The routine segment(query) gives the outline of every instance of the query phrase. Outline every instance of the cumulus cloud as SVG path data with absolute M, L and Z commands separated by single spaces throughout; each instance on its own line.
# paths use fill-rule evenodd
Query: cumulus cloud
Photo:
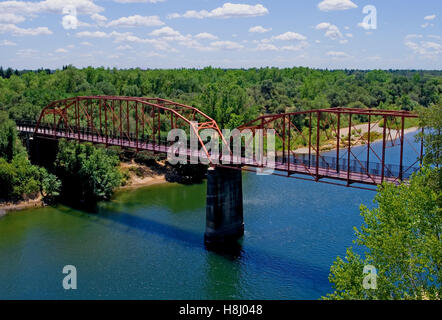
M 257 51 L 298 51 L 304 49 L 308 47 L 308 43 L 305 41 L 303 41 L 296 45 L 283 46 L 279 47 L 273 44 L 267 43 L 259 43 L 255 49 Z
M 260 4 L 255 5 L 241 4 L 226 3 L 221 7 L 219 7 L 210 11 L 205 10 L 197 11 L 193 10 L 189 10 L 182 14 L 176 13 L 171 14 L 167 17 L 171 19 L 176 18 L 195 18 L 199 19 L 208 18 L 223 18 L 246 17 L 251 17 L 262 16 L 268 14 L 269 12 L 267 8 Z
M 52 34 L 52 30 L 51 32 L 47 27 L 27 28 L 20 28 L 13 24 L 0 24 L 0 34 L 3 33 L 10 33 L 16 36 L 31 36 L 44 35 L 48 35 Z
M 325 54 L 328 56 L 334 58 L 346 58 L 350 57 L 347 53 L 340 51 L 329 51 Z
M 249 32 L 254 33 L 264 33 L 268 32 L 272 30 L 272 28 L 267 28 L 267 29 L 261 26 L 254 26 L 256 27 L 251 27 L 249 30 Z
M 16 24 L 24 21 L 26 19 L 22 16 L 11 13 L 0 13 L 0 23 L 3 23 Z
M 436 16 L 434 13 L 433 15 L 429 15 L 424 17 L 424 20 L 426 20 L 430 21 L 435 19 L 436 17 Z
M 66 53 L 69 51 L 63 48 L 59 48 L 54 51 L 57 53 Z
M 105 9 L 95 4 L 93 0 L 45 0 L 43 1 L 34 2 L 28 1 L 6 1 L 0 2 L 0 12 L 8 13 L 12 13 L 22 15 L 34 15 L 39 13 L 43 13 L 47 12 L 52 13 L 61 14 L 63 9 L 67 7 L 65 6 L 71 5 L 75 7 L 78 14 L 92 15 L 92 14 L 101 12 Z
M 294 40 L 305 40 L 307 39 L 305 36 L 295 32 L 288 32 L 272 37 L 272 39 L 277 40 L 287 41 Z
M 318 24 L 316 27 L 317 30 L 326 30 L 324 36 L 332 40 L 342 39 L 343 37 L 343 35 L 337 26 L 327 22 L 325 22 Z
M 147 26 L 160 26 L 165 24 L 160 20 L 161 19 L 157 16 L 148 16 L 132 15 L 134 16 L 123 17 L 112 21 L 107 24 L 108 27 L 126 27 Z
M 0 46 L 16 46 L 17 44 L 11 41 L 7 40 L 4 40 L 0 42 Z
M 164 28 L 157 29 L 151 32 L 150 35 L 155 36 L 179 36 L 180 34 L 181 33 L 177 31 L 170 27 L 162 27 Z
M 405 46 L 412 50 L 413 53 L 427 58 L 431 58 L 442 54 L 442 37 L 436 36 L 429 36 L 426 38 L 422 35 L 411 34 L 406 36 L 404 42 Z
M 163 2 L 166 0 L 114 0 L 114 2 L 121 3 L 154 3 Z
M 196 35 L 195 34 L 195 38 L 199 39 L 203 39 L 214 40 L 218 39 L 218 37 L 210 33 L 204 32 L 202 33 L 200 33 Z
M 209 44 L 213 47 L 214 47 L 222 49 L 236 50 L 244 48 L 244 46 L 236 42 L 230 41 L 216 41 Z
M 358 6 L 350 0 L 325 0 L 321 2 L 318 5 L 319 10 L 324 11 L 331 11 L 346 10 L 351 9 L 359 7 Z
M 96 14 L 91 15 L 91 19 L 95 22 L 100 26 L 104 25 L 106 23 L 107 19 L 105 16 L 95 13 Z

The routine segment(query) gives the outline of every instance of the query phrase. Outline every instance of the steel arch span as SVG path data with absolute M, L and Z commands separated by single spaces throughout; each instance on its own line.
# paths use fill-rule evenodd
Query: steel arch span
M 262 148 L 262 154 L 255 153 L 251 155 L 244 154 L 244 150 L 260 139 L 261 146 L 269 128 L 275 133 L 276 151 L 273 155 L 275 159 L 272 174 L 294 178 L 361 188 L 365 185 L 376 186 L 386 181 L 398 184 L 408 179 L 414 171 L 418 170 L 418 163 L 422 161 L 423 151 L 423 141 L 419 150 L 406 138 L 405 120 L 419 117 L 411 112 L 368 109 L 338 108 L 313 110 L 262 116 L 239 127 L 235 134 L 247 131 L 252 133 L 242 141 L 242 154 L 233 162 L 231 143 L 235 135 L 229 137 L 228 142 L 216 121 L 194 107 L 159 98 L 104 96 L 80 96 L 52 102 L 43 109 L 36 123 L 18 124 L 18 130 L 39 136 L 55 139 L 63 138 L 134 149 L 138 151 L 144 150 L 162 153 L 169 153 L 171 143 L 167 141 L 167 133 L 172 129 L 184 129 L 188 135 L 191 131 L 196 135 L 199 144 L 197 153 L 205 156 L 211 166 L 219 166 L 251 171 L 256 171 L 264 167 L 262 158 L 270 155 Z M 226 158 L 222 153 L 217 161 L 213 161 L 213 157 L 200 133 L 205 129 L 214 129 L 219 137 L 220 150 L 225 147 L 229 154 Z M 417 156 L 410 162 L 404 162 L 404 151 L 410 147 Z M 389 155 L 388 149 L 394 146 L 398 147 L 399 153 L 394 159 Z M 188 147 L 186 152 L 188 157 L 192 156 L 192 151 Z M 363 124 L 354 125 L 356 119 Z M 376 149 L 374 145 L 374 141 L 379 141 Z M 258 137 L 261 131 L 265 135 Z M 325 149 L 331 150 L 325 155 Z
M 159 98 L 146 98 L 111 96 L 80 96 L 52 102 L 46 107 L 42 111 L 34 129 L 34 134 L 52 134 L 54 138 L 72 138 L 82 141 L 87 141 L 106 144 L 160 152 L 167 152 L 167 132 L 172 129 L 179 128 L 187 131 L 192 130 L 197 137 L 201 148 L 210 160 L 210 155 L 201 138 L 200 131 L 206 129 L 213 129 L 222 137 L 222 133 L 215 120 L 194 107 Z

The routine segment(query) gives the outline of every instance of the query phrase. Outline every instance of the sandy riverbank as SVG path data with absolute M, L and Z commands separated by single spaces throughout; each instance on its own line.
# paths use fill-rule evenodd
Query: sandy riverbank
M 368 124 L 360 124 L 352 127 L 352 132 L 354 132 L 351 137 L 351 147 L 357 146 L 364 145 L 365 141 L 361 137 L 364 133 L 368 133 Z M 347 147 L 344 145 L 348 145 L 348 135 L 349 127 L 345 128 L 341 128 L 339 132 L 340 132 L 341 139 L 340 148 Z M 337 146 L 336 144 L 336 140 L 330 141 L 320 147 L 320 152 L 325 152 L 329 151 L 336 150 Z M 394 139 L 400 137 L 400 131 L 392 129 L 389 134 L 387 130 L 388 139 Z M 377 124 L 372 125 L 370 131 L 375 132 L 379 134 L 383 134 L 383 127 L 381 127 Z M 299 154 L 306 154 L 310 151 L 308 147 L 302 147 L 293 151 L 294 153 Z M 404 134 L 417 131 L 420 128 L 416 127 L 412 127 L 404 130 Z M 382 141 L 382 138 L 380 138 L 370 142 Z M 314 154 L 316 153 L 312 147 L 311 153 Z M 278 152 L 278 155 L 282 155 L 282 152 Z M 345 137 L 345 139 L 342 138 Z
M 163 171 L 166 170 L 164 164 L 159 162 L 156 164 L 159 166 L 154 169 L 151 167 L 139 164 L 133 161 L 131 162 L 124 162 L 119 165 L 121 169 L 129 174 L 129 178 L 124 185 L 119 188 L 119 190 L 131 189 L 136 188 L 145 187 L 158 184 L 167 183 L 166 176 Z
M 41 196 L 40 196 L 35 199 L 27 200 L 16 202 L 6 202 L 0 203 L 0 217 L 8 212 L 13 211 L 17 211 L 26 209 L 42 207 L 45 205 L 43 201 Z
M 125 190 L 145 187 L 158 184 L 167 183 L 166 177 L 164 172 L 166 168 L 163 169 L 164 163 L 157 163 L 157 165 L 154 169 L 150 167 L 132 162 L 122 162 L 120 165 L 121 171 L 126 172 L 127 178 L 126 183 L 115 191 L 121 190 Z M 16 202 L 8 202 L 0 203 L 0 217 L 12 211 L 18 211 L 33 208 L 37 208 L 45 206 L 41 196 L 40 196 L 35 199 L 27 200 Z

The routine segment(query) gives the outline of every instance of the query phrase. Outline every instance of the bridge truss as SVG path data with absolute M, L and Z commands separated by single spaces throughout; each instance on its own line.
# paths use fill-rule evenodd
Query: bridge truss
M 363 185 L 378 185 L 385 181 L 398 184 L 408 179 L 418 168 L 418 163 L 422 161 L 423 145 L 422 140 L 420 150 L 416 150 L 416 145 L 407 140 L 405 126 L 408 119 L 417 118 L 416 114 L 404 111 L 393 111 L 369 109 L 333 108 L 261 116 L 239 127 L 240 132 L 246 131 L 253 133 L 242 142 L 245 150 L 258 139 L 265 140 L 267 130 L 274 129 L 277 148 L 273 174 L 299 179 L 315 181 L 366 189 Z M 212 163 L 211 150 L 207 148 L 200 134 L 203 129 L 214 129 L 219 137 L 220 150 L 223 146 L 230 152 L 231 142 L 226 140 L 216 121 L 196 108 L 164 99 L 109 96 L 85 96 L 54 101 L 43 109 L 36 123 L 18 124 L 18 129 L 35 135 L 56 139 L 65 138 L 133 149 L 167 153 L 172 144 L 166 140 L 169 130 L 177 128 L 185 130 L 189 134 L 192 130 L 198 139 L 199 147 L 212 165 L 224 166 L 237 169 L 255 171 L 263 168 L 262 157 L 269 154 L 253 155 L 249 159 L 243 154 L 236 164 L 220 162 Z M 411 162 L 404 162 L 404 153 L 406 148 L 410 148 L 416 156 Z M 392 147 L 396 147 L 397 157 L 393 157 L 386 152 Z M 265 134 L 261 137 L 257 137 L 260 131 Z M 399 164 L 387 164 L 388 160 Z

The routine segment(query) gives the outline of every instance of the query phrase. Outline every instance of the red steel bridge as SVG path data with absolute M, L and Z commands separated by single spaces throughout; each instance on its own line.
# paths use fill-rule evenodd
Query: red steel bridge
M 423 145 L 421 140 L 420 148 L 406 139 L 406 119 L 417 118 L 417 115 L 409 112 L 367 109 L 331 108 L 262 116 L 238 128 L 241 132 L 247 130 L 252 131 L 252 137 L 243 142 L 243 147 L 253 143 L 255 136 L 260 129 L 265 133 L 267 129 L 274 129 L 277 149 L 273 174 L 293 178 L 373 190 L 370 186 L 376 186 L 385 181 L 398 184 L 408 179 L 414 171 L 418 170 L 423 154 Z M 196 108 L 164 99 L 109 96 L 80 96 L 52 102 L 44 108 L 36 122 L 23 122 L 17 124 L 19 131 L 50 139 L 69 139 L 113 146 L 163 153 L 167 153 L 172 143 L 167 141 L 167 134 L 171 129 L 180 128 L 189 133 L 193 131 L 199 141 L 199 152 L 206 156 L 211 166 L 219 166 L 251 171 L 256 171 L 264 166 L 257 159 L 243 156 L 235 161 L 240 165 L 225 164 L 221 159 L 221 163 L 214 163 L 211 151 L 206 148 L 204 139 L 200 135 L 201 131 L 209 128 L 215 130 L 219 136 L 219 143 L 231 151 L 231 141 L 226 141 L 216 121 Z M 411 163 L 404 161 L 405 148 L 410 148 L 416 156 Z M 398 148 L 399 154 L 394 160 L 388 158 L 388 150 L 392 147 Z M 192 156 L 189 148 L 187 155 Z M 355 125 L 355 121 L 364 124 Z M 331 150 L 325 155 L 325 149 Z M 378 147 L 374 148 L 375 139 Z M 388 159 L 394 163 L 387 164 Z

